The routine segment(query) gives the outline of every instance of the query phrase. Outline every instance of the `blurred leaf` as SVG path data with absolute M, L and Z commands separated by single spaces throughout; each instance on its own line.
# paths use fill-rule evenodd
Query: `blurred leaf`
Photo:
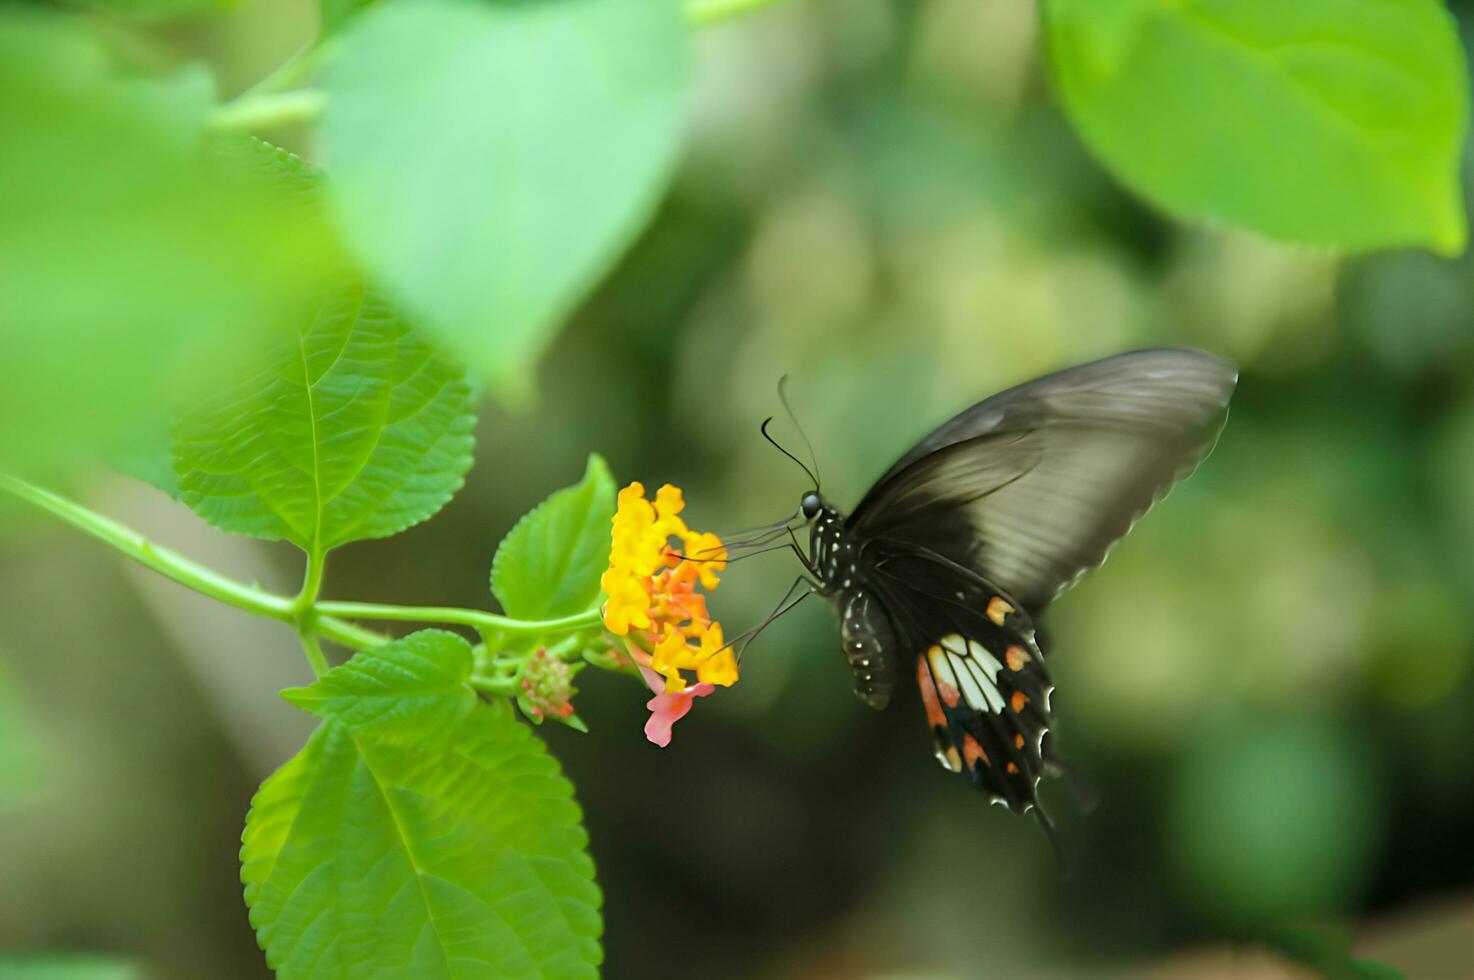
M 61 954 L 32 956 L 0 956 L 0 976 L 8 980 L 141 980 L 143 974 L 132 964 L 122 961 L 83 955 Z
M 0 459 L 8 466 L 32 469 L 113 445 L 178 391 L 208 387 L 219 364 L 283 327 L 308 288 L 334 262 L 331 238 L 322 225 L 287 209 L 259 176 L 227 165 L 204 153 L 202 129 L 213 98 L 208 76 L 195 69 L 161 81 L 129 80 L 113 70 L 105 47 L 74 21 L 11 8 L 0 17 L 0 189 L 0 359 L 6 379 L 0 387 L 0 418 L 25 423 L 0 426 Z
M 1136 0 L 1104 5 L 1092 0 L 1048 0 L 1045 8 L 1054 73 L 1065 107 L 1087 142 L 1123 180 L 1153 202 L 1189 218 L 1231 222 L 1291 241 L 1360 248 L 1424 244 L 1449 255 L 1463 249 L 1467 232 L 1457 175 L 1467 113 L 1465 60 L 1450 16 L 1439 0 L 1252 0 L 1248 2 Z
M 492 591 L 508 615 L 527 620 L 552 619 L 590 610 L 599 600 L 601 575 L 608 565 L 611 542 L 611 521 L 616 505 L 616 488 L 605 461 L 595 453 L 590 455 L 583 479 L 576 485 L 558 491 L 519 520 L 496 550 L 492 570 Z
M 1260 926 L 1289 919 L 1337 911 L 1354 904 L 1381 827 L 1381 809 L 1365 752 L 1340 728 L 1294 721 L 1251 719 L 1209 734 L 1182 760 L 1170 810 L 1170 851 L 1178 870 L 1202 909 L 1234 926 Z
M 471 463 L 474 395 L 461 367 L 442 359 L 407 328 L 388 305 L 364 286 L 344 284 L 325 293 L 298 341 L 275 350 L 239 381 L 182 420 L 174 432 L 175 467 L 184 501 L 207 521 L 225 530 L 270 539 L 289 539 L 306 550 L 326 550 L 346 542 L 392 535 L 435 514 L 461 486 Z
M 1468 262 L 1448 262 L 1423 253 L 1403 252 L 1375 256 L 1353 264 L 1342 274 L 1340 304 L 1346 325 L 1358 336 L 1383 369 L 1407 379 L 1427 373 L 1462 370 L 1474 354 L 1474 287 Z
M 472 669 L 471 645 L 454 633 L 437 630 L 424 630 L 383 646 L 363 650 L 307 687 L 284 689 L 281 696 L 296 706 L 326 720 L 337 720 L 356 733 L 391 742 L 433 742 L 446 732 L 459 726 L 476 703 L 476 695 L 467 683 Z
M 233 159 L 241 168 L 257 173 L 268 182 L 290 206 L 305 215 L 316 217 L 324 211 L 321 173 L 305 160 L 288 150 L 253 136 L 249 136 L 239 139 L 223 139 L 211 146 L 216 155 Z
M 1349 964 L 1349 974 L 1355 980 L 1406 980 L 1406 973 L 1395 966 L 1366 958 L 1352 959 Z
M 539 741 L 513 719 L 508 704 L 478 704 L 462 725 L 455 744 L 439 748 L 386 745 L 333 721 L 325 722 L 299 754 L 265 782 L 253 802 L 243 838 L 242 873 L 247 904 L 268 964 L 283 980 L 377 976 L 433 978 L 536 976 L 595 977 L 600 960 L 601 900 L 572 788 Z
M 1354 959 L 1351 954 L 1352 935 L 1349 929 L 1335 926 L 1299 924 L 1272 928 L 1266 933 L 1266 940 L 1287 956 L 1314 968 L 1321 976 L 1333 980 L 1405 980 L 1404 972 L 1394 967 L 1368 959 Z
M 670 0 L 560 0 L 548 3 L 485 4 L 430 0 L 369 10 L 348 30 L 324 80 L 330 98 L 320 129 L 334 177 L 328 191 L 352 247 L 375 276 L 423 322 L 454 342 L 476 371 L 500 383 L 505 393 L 527 388 L 526 373 L 557 324 L 603 275 L 650 216 L 673 165 L 681 130 L 688 67 L 687 40 L 678 5 Z
M 304 219 L 319 220 L 322 216 L 320 177 L 308 163 L 290 152 L 254 137 L 222 139 L 210 145 L 211 152 L 232 165 L 258 175 L 278 194 L 283 206 Z M 167 412 L 157 412 L 140 419 L 133 432 L 125 436 L 109 457 L 111 464 L 121 472 L 146 482 L 175 500 L 181 499 L 181 491 L 173 463 L 172 420 Z
M 326 37 L 339 31 L 351 17 L 360 11 L 372 5 L 377 0 L 319 0 L 320 26 L 320 36 Z
M 32 736 L 19 694 L 15 689 L 8 671 L 0 663 L 0 807 L 27 797 L 36 786 L 41 776 L 37 747 Z
M 234 0 L 65 0 L 70 5 L 105 14 L 149 20 L 164 19 L 214 10 L 225 10 L 235 5 Z

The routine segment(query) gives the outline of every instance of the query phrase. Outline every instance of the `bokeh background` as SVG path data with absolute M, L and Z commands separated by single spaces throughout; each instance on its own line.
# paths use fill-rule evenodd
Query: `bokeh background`
M 693 527 L 720 530 L 772 520 L 794 508 L 807 479 L 757 436 L 784 373 L 832 499 L 844 506 L 929 427 L 988 393 L 1051 369 L 1140 346 L 1196 344 L 1237 360 L 1242 382 L 1218 451 L 1045 619 L 1061 746 L 1101 801 L 1087 817 L 1062 782 L 1044 790 L 1063 835 L 1063 869 L 1036 826 L 985 803 L 934 763 L 919 705 L 906 696 L 878 715 L 853 698 L 831 612 L 814 601 L 773 626 L 748 653 L 741 685 L 698 704 L 664 752 L 643 740 L 644 693 L 625 678 L 585 671 L 578 706 L 592 733 L 542 729 L 578 789 L 606 899 L 608 977 L 1293 976 L 1339 942 L 1417 977 L 1474 977 L 1474 267 L 1413 252 L 1350 259 L 1166 220 L 1127 194 L 1088 155 L 1053 104 L 1040 56 L 1037 9 L 1027 0 L 802 0 L 700 34 L 700 84 L 681 172 L 652 226 L 560 336 L 540 370 L 537 401 L 513 412 L 487 403 L 469 485 L 437 519 L 400 537 L 335 553 L 326 592 L 334 598 L 483 605 L 494 545 L 524 510 L 580 474 L 588 451 L 604 453 L 620 479 L 683 485 Z M 307 675 L 292 635 L 148 578 L 69 530 L 11 517 L 0 556 L 0 949 L 82 951 L 130 959 L 158 978 L 267 976 L 244 913 L 235 851 L 255 785 L 298 747 L 310 723 L 274 695 Z M 148 487 L 98 469 L 70 486 L 92 505 L 229 572 L 289 591 L 300 572 L 291 550 L 224 538 Z M 228 16 L 158 28 L 162 50 L 214 63 L 227 90 L 244 87 L 313 35 L 313 4 L 245 0 Z M 791 554 L 734 565 L 712 603 L 731 634 L 762 617 L 795 575 Z

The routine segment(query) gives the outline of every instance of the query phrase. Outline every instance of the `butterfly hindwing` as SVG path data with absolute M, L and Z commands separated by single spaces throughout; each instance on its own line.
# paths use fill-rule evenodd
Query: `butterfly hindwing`
M 887 555 L 876 565 L 887 607 L 895 618 L 898 640 L 914 654 L 917 681 L 940 763 L 955 772 L 965 773 L 980 791 L 1017 812 L 1026 812 L 1036 801 L 1036 786 L 1045 769 L 1052 686 L 1027 613 L 988 582 L 941 559 L 916 555 Z

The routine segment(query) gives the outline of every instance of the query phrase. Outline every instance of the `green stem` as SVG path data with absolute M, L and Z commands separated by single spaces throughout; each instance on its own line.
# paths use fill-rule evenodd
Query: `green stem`
M 220 575 L 172 550 L 154 543 L 131 529 L 64 498 L 11 475 L 0 473 L 0 489 L 36 506 L 89 535 L 109 545 L 128 558 L 194 591 L 249 613 L 292 624 L 297 620 L 293 599 L 273 594 Z M 331 617 L 318 615 L 312 625 L 315 634 L 346 646 L 361 648 L 387 643 L 389 637 Z
M 320 676 L 327 671 L 327 662 L 315 635 L 316 623 L 319 616 L 316 603 L 321 590 L 325 569 L 325 551 L 315 543 L 308 555 L 303 584 L 292 606 L 300 640 L 314 671 Z
M 301 90 L 273 94 L 247 95 L 217 107 L 210 116 L 209 127 L 218 132 L 246 132 L 280 127 L 315 120 L 327 103 L 325 94 L 316 90 Z
M 474 690 L 485 694 L 502 697 L 514 697 L 517 693 L 517 684 L 510 678 L 491 677 L 473 674 L 467 681 Z
M 309 632 L 299 632 L 299 639 L 309 662 L 316 676 L 320 677 L 327 673 L 330 668 L 317 636 Z
M 685 19 L 689 25 L 699 27 L 721 22 L 739 17 L 784 0 L 690 0 L 685 7 Z
M 575 615 L 551 620 L 519 620 L 478 610 L 455 607 L 423 607 L 340 601 L 323 601 L 316 604 L 317 611 L 327 615 L 345 618 L 462 625 L 493 632 L 529 635 L 563 633 L 600 625 L 601 613 L 596 609 Z
M 165 547 L 155 544 L 129 528 L 48 491 L 13 476 L 0 473 L 0 488 L 46 511 L 88 534 L 108 544 L 127 557 L 197 592 L 250 613 L 286 621 L 292 618 L 291 601 L 226 578 Z
M 362 649 L 382 645 L 391 641 L 392 637 L 369 630 L 333 617 L 318 615 L 313 622 L 313 634 L 351 648 Z
M 320 41 L 302 49 L 232 100 L 234 102 L 291 89 L 312 75 L 336 46 L 336 38 L 328 41 Z
M 20 478 L 0 473 L 0 489 L 32 504 L 110 546 L 127 557 L 192 590 L 249 613 L 271 618 L 295 627 L 306 636 L 319 637 L 356 649 L 388 643 L 389 637 L 344 620 L 355 619 L 462 625 L 485 631 L 526 635 L 555 634 L 599 626 L 602 617 L 597 609 L 576 615 L 543 621 L 523 621 L 478 610 L 453 607 L 417 607 L 341 601 L 316 601 L 323 579 L 324 555 L 310 554 L 302 589 L 296 597 L 284 597 L 225 577 L 168 548 L 155 544 L 131 529 Z
M 300 617 L 306 617 L 316 609 L 325 571 L 325 552 L 319 547 L 315 546 L 308 554 L 308 560 L 301 589 L 292 604 L 294 614 Z

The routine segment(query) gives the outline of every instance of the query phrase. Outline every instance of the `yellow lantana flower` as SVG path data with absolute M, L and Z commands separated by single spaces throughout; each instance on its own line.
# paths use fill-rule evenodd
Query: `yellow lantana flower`
M 716 589 L 728 555 L 719 536 L 690 530 L 681 515 L 685 505 L 680 488 L 667 484 L 658 489 L 653 502 L 646 499 L 644 486 L 636 481 L 620 491 L 613 523 L 609 566 L 600 581 L 607 598 L 602 615 L 608 631 L 626 639 L 626 646 L 635 661 L 664 677 L 666 693 L 677 694 L 688 688 L 682 670 L 695 671 L 699 682 L 730 687 L 739 677 L 732 651 L 723 648 L 721 625 L 712 621 L 701 589 Z

